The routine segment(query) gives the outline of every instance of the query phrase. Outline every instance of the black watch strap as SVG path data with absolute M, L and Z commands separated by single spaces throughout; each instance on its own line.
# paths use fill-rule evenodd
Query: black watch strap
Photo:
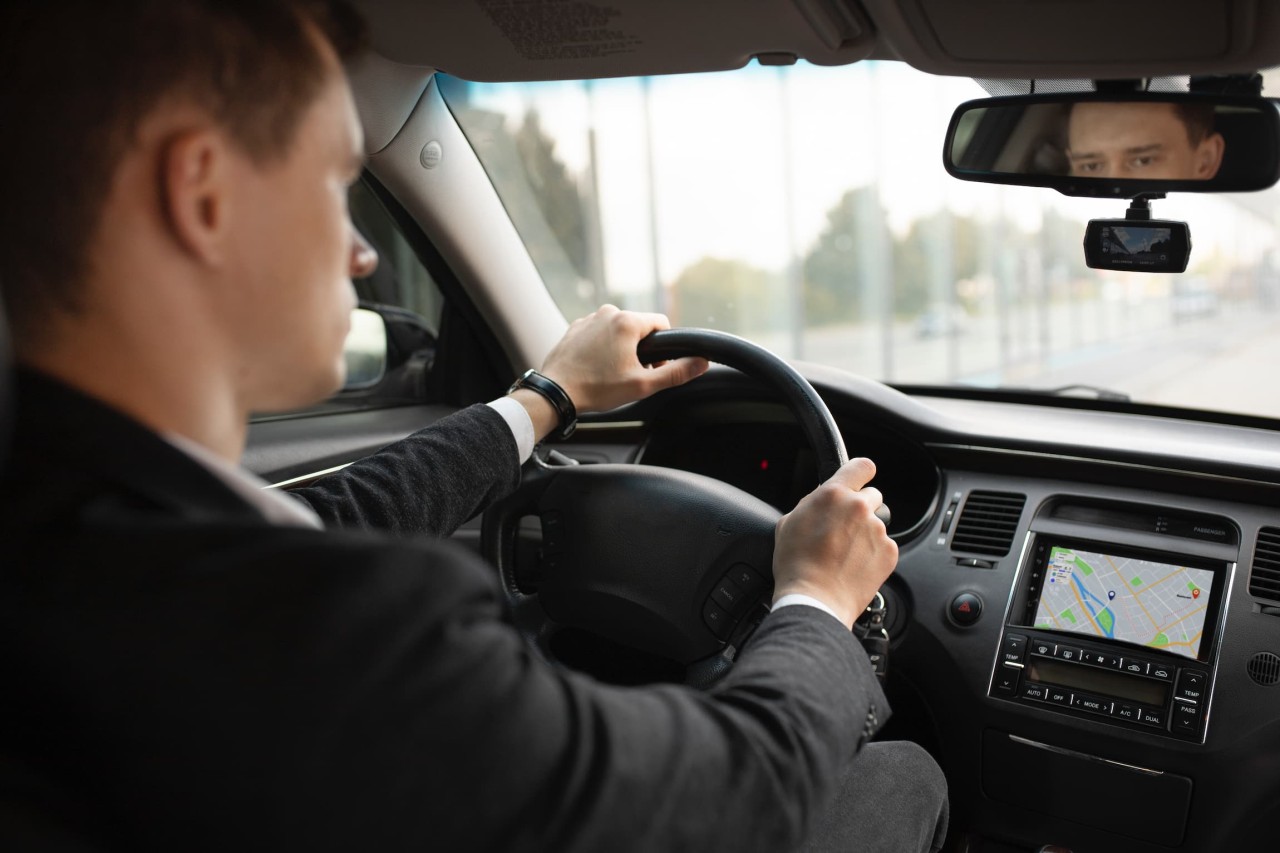
M 509 394 L 521 388 L 528 388 L 545 398 L 557 412 L 559 420 L 559 427 L 552 437 L 561 440 L 569 438 L 577 427 L 577 414 L 575 406 L 569 396 L 560 385 L 533 369 L 529 369 L 514 382 L 508 390 Z

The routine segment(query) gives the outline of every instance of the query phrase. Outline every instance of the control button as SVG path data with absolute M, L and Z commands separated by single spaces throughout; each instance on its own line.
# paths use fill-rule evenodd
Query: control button
M 722 640 L 727 637 L 731 626 L 731 620 L 729 614 L 715 602 L 709 599 L 706 603 L 703 610 L 703 618 L 705 623 L 715 636 Z
M 948 533 L 953 522 L 958 504 L 958 500 L 953 500 L 946 509 L 943 519 L 940 532 L 944 534 Z
M 740 609 L 747 599 L 741 590 L 732 580 L 725 578 L 717 586 L 712 594 L 712 600 L 731 613 Z
M 1184 669 L 1179 674 L 1175 696 L 1199 703 L 1203 697 L 1204 689 L 1207 679 L 1207 674 L 1199 671 Z
M 1164 664 L 1154 663 L 1149 664 L 1147 675 L 1151 677 L 1167 681 L 1173 681 L 1175 671 L 1173 667 Z
M 1097 666 L 1115 669 L 1119 668 L 1121 660 L 1118 656 L 1110 654 L 1086 649 L 1082 652 L 1081 659 L 1083 662 Z
M 1058 645 L 1054 656 L 1061 659 L 1069 661 L 1080 661 L 1082 650 L 1078 647 L 1063 645 Z
M 564 525 L 560 512 L 549 512 L 541 517 L 542 543 L 544 550 L 551 551 L 557 551 L 563 548 L 564 540 Z
M 725 578 L 734 582 L 746 597 L 750 597 L 763 590 L 766 585 L 765 579 L 745 563 L 740 563 L 735 565 L 726 573 Z
M 1047 696 L 1047 688 L 1042 684 L 1034 682 L 1028 682 L 1023 684 L 1021 695 L 1022 698 L 1038 701 L 1044 701 Z
M 995 566 L 995 562 L 973 558 L 956 558 L 956 565 L 961 567 L 983 569 L 991 569 Z
M 1049 686 L 1046 690 L 1046 701 L 1054 704 L 1065 705 L 1070 705 L 1072 701 L 1072 694 L 1068 691 L 1055 687 Z
M 1002 662 L 1009 663 L 1022 663 L 1027 644 L 1027 639 L 1024 635 L 1010 634 L 1005 636 L 1001 649 L 1001 656 Z
M 969 626 L 977 622 L 982 612 L 982 601 L 975 593 L 965 592 L 957 595 L 950 603 L 949 612 L 952 621 L 961 626 Z
M 1031 650 L 1033 654 L 1044 656 L 1054 656 L 1057 647 L 1054 643 L 1042 640 L 1035 640 L 1031 645 Z
M 1118 702 L 1114 704 L 1113 712 L 1113 716 L 1133 722 L 1139 722 L 1141 717 L 1142 709 L 1137 706 Z
M 1113 702 L 1085 694 L 1074 694 L 1072 702 L 1072 707 L 1100 714 L 1109 715 L 1112 713 Z
M 997 670 L 994 687 L 994 692 L 1004 695 L 1014 695 L 1016 692 L 1020 672 L 1017 668 L 1006 666 L 1000 666 Z
M 1166 716 L 1164 709 L 1143 708 L 1140 712 L 1139 717 L 1139 722 L 1146 725 L 1164 728 Z
M 1122 664 L 1122 669 L 1127 672 L 1140 675 L 1146 675 L 1148 666 L 1147 662 L 1124 658 Z
M 1193 733 L 1198 731 L 1202 713 L 1202 709 L 1199 705 L 1175 702 L 1172 714 L 1172 723 L 1174 730 Z

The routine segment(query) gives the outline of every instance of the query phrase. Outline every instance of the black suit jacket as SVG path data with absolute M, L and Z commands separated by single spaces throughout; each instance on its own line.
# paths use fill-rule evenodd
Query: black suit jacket
M 532 655 L 509 624 L 492 570 L 467 552 L 409 532 L 450 527 L 516 482 L 514 443 L 498 415 L 486 407 L 468 408 L 304 494 L 329 521 L 388 527 L 401 535 L 273 527 L 202 467 L 130 419 L 55 382 L 29 375 L 20 380 L 15 454 L 2 482 L 4 562 L 0 574 L 0 848 L 15 849 L 77 845 L 166 850 L 783 850 L 794 843 L 886 706 L 862 650 L 838 621 L 810 607 L 789 607 L 769 616 L 726 679 L 707 693 L 673 686 L 620 689 L 552 668 Z

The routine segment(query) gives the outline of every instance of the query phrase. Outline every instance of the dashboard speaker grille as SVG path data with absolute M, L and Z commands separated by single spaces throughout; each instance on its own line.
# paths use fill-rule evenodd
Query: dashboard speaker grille
M 970 493 L 957 522 L 951 545 L 952 550 L 994 556 L 1005 556 L 1010 550 L 1026 498 L 1022 494 L 985 491 L 975 491 Z
M 1272 686 L 1280 682 L 1280 656 L 1270 652 L 1258 652 L 1250 659 L 1247 665 L 1248 674 L 1257 683 L 1264 686 Z
M 1258 533 L 1253 564 L 1250 576 L 1249 589 L 1250 594 L 1256 597 L 1280 602 L 1280 528 L 1261 528 Z

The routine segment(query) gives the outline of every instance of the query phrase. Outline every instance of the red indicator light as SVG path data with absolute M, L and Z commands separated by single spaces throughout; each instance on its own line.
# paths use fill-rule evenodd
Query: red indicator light
M 769 466 L 769 461 L 766 459 L 761 459 L 759 466 L 761 471 L 767 471 Z

